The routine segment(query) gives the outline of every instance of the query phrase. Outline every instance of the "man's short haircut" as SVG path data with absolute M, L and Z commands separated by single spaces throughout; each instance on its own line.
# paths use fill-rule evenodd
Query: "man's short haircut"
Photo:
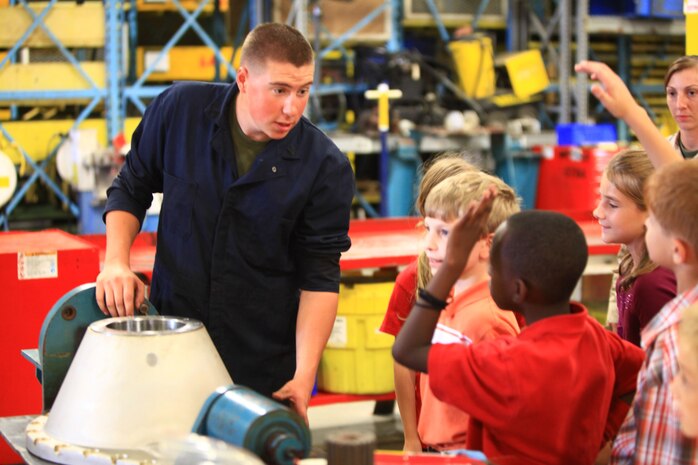
M 254 28 L 246 37 L 242 47 L 240 63 L 247 66 L 261 65 L 267 61 L 273 61 L 291 64 L 298 67 L 313 63 L 314 55 L 310 44 L 300 31 L 288 25 L 280 23 L 263 23 Z
M 544 304 L 551 304 L 568 301 L 586 266 L 588 257 L 588 249 L 584 233 L 574 220 L 557 212 L 534 210 L 527 210 L 512 216 L 506 222 L 503 237 L 493 244 L 492 258 L 502 267 L 506 266 L 516 276 L 523 280 L 530 288 L 534 288 L 545 300 Z
M 497 177 L 478 171 L 467 171 L 447 178 L 435 186 L 428 195 L 425 204 L 425 216 L 436 218 L 449 222 L 458 219 L 464 212 L 470 202 L 479 200 L 489 186 L 494 185 L 498 191 L 487 225 L 487 233 L 493 233 L 499 225 L 513 214 L 520 211 L 520 200 L 513 189 Z
M 647 184 L 645 195 L 648 207 L 660 226 L 666 231 L 687 242 L 698 253 L 698 158 L 666 165 L 657 170 L 650 178 Z

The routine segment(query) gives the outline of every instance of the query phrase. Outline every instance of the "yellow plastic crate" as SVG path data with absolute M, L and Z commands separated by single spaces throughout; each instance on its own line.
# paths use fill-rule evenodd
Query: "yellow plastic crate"
M 495 75 L 493 55 L 493 47 L 491 38 L 483 35 L 473 35 L 465 38 L 450 42 L 448 46 L 451 51 L 458 77 L 459 86 L 466 96 L 477 99 L 488 98 L 495 94 Z
M 343 284 L 340 287 L 338 313 L 329 342 L 323 353 L 318 374 L 318 386 L 320 390 L 337 393 L 358 394 L 380 394 L 394 391 L 392 351 L 393 337 L 380 332 L 379 328 L 383 320 L 394 284 L 393 282 L 349 285 Z
M 514 93 L 519 98 L 527 98 L 546 89 L 550 83 L 540 50 L 529 50 L 506 55 L 503 59 Z

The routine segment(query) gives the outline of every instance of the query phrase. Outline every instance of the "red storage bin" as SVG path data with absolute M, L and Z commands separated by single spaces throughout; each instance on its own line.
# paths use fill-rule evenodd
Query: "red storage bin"
M 0 386 L 0 417 L 35 414 L 40 414 L 42 409 L 41 388 L 34 369 L 19 351 L 25 349 L 37 348 L 42 324 L 46 314 L 65 293 L 82 284 L 94 282 L 99 271 L 99 250 L 97 246 L 58 229 L 39 232 L 0 232 L 0 281 L 2 285 L 2 321 L 0 339 L 0 370 L 2 382 Z M 0 441 L 0 464 L 14 464 L 24 462 L 4 441 Z
M 619 151 L 617 147 L 610 148 L 588 147 L 559 146 L 554 148 L 552 157 L 542 158 L 540 163 L 536 205 L 538 209 L 558 211 L 578 220 L 590 220 L 599 198 L 599 187 L 602 174 L 611 157 Z

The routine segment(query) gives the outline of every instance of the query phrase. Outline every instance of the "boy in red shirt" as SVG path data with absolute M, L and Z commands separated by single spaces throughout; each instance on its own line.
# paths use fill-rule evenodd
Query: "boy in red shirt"
M 506 336 L 477 344 L 431 344 L 432 334 L 450 291 L 474 246 L 483 236 L 496 191 L 493 187 L 484 194 L 480 202 L 470 204 L 450 232 L 446 259 L 425 290 L 420 290 L 418 300 L 393 348 L 393 354 L 398 363 L 429 374 L 431 388 L 437 397 L 469 413 L 468 448 L 483 451 L 491 461 L 500 465 L 509 464 L 589 465 L 593 462 L 602 446 L 614 436 L 629 407 L 629 399 L 635 389 L 635 378 L 643 360 L 643 351 L 606 330 L 588 315 L 584 306 L 568 301 L 587 263 L 587 247 L 583 232 L 570 218 L 553 212 L 527 211 L 513 215 L 497 229 L 492 243 L 490 271 L 492 296 L 499 307 L 520 311 L 526 319 L 527 328 L 517 337 Z

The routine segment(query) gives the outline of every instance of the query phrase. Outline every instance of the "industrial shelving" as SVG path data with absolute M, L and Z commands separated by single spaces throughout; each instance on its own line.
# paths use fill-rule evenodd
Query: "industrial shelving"
M 80 62 L 71 47 L 99 47 L 115 39 L 110 34 L 109 27 L 95 32 L 96 41 L 84 43 L 82 34 L 68 34 L 62 39 L 53 30 L 62 25 L 61 15 L 65 17 L 67 5 L 51 0 L 46 3 L 29 3 L 25 0 L 20 0 L 16 5 L 14 1 L 4 9 L 4 21 L 21 25 L 29 21 L 24 31 L 16 31 L 18 36 L 0 61 L 0 69 L 3 74 L 3 86 L 0 90 L 0 101 L 10 106 L 12 116 L 16 116 L 16 106 L 23 102 L 42 104 L 46 102 L 80 102 L 84 105 L 69 130 L 77 128 L 101 102 L 109 108 L 112 97 L 114 78 L 109 68 L 105 70 L 93 62 Z M 47 165 L 52 161 L 66 137 L 66 133 L 59 134 L 56 146 L 50 147 L 44 160 L 36 161 L 14 137 L 4 124 L 0 124 L 0 132 L 4 138 L 19 154 L 19 162 L 31 166 L 32 173 L 10 200 L 0 217 L 0 224 L 5 229 L 9 228 L 8 218 L 33 184 L 41 179 L 75 217 L 79 215 L 78 205 L 70 199 L 46 172 Z M 54 48 L 64 59 L 65 63 L 23 63 L 20 58 L 23 48 L 29 46 Z M 107 17 L 107 26 L 112 12 L 110 7 L 103 8 L 96 2 L 89 2 L 85 9 L 92 12 L 92 18 L 95 14 Z M 78 77 L 70 76 L 72 84 L 59 88 L 50 88 L 46 80 L 58 80 L 61 75 L 68 76 L 71 71 Z M 12 37 L 10 28 L 4 30 Z M 38 84 L 33 88 L 26 84 Z M 54 21 L 49 21 L 52 14 Z
M 143 112 L 148 101 L 167 87 L 161 82 L 153 82 L 157 67 L 187 31 L 192 31 L 214 55 L 219 79 L 232 79 L 236 73 L 231 62 L 233 56 L 198 23 L 201 16 L 216 10 L 211 0 L 168 0 L 169 9 L 178 12 L 183 22 L 177 31 L 163 44 L 155 58 L 138 74 L 126 72 L 126 54 L 130 57 L 133 69 L 134 43 L 137 15 L 156 7 L 139 0 L 106 0 L 102 2 L 84 2 L 91 8 L 102 8 L 103 41 L 92 48 L 103 50 L 103 63 L 89 62 L 78 44 L 65 43 L 51 31 L 49 17 L 64 6 L 56 0 L 40 4 L 19 0 L 6 8 L 15 8 L 31 19 L 27 28 L 0 58 L 0 74 L 10 64 L 20 70 L 22 50 L 36 31 L 41 31 L 60 54 L 81 83 L 78 89 L 51 88 L 32 90 L 0 86 L 0 101 L 10 108 L 14 120 L 17 115 L 16 106 L 30 102 L 45 104 L 59 102 L 74 104 L 79 110 L 71 125 L 60 133 L 51 144 L 44 158 L 39 161 L 18 143 L 11 130 L 12 122 L 0 123 L 0 133 L 21 155 L 22 161 L 34 170 L 0 215 L 0 224 L 6 230 L 9 226 L 8 219 L 31 185 L 41 179 L 75 217 L 80 216 L 81 202 L 75 203 L 45 171 L 71 130 L 81 127 L 91 116 L 101 112 L 105 127 L 102 143 L 108 146 L 123 133 L 128 114 Z M 681 20 L 639 20 L 630 18 L 588 15 L 588 0 L 573 2 L 569 0 L 543 1 L 506 0 L 503 15 L 487 14 L 491 1 L 481 0 L 468 20 L 476 27 L 506 28 L 507 50 L 523 50 L 535 45 L 541 49 L 556 78 L 549 90 L 555 93 L 555 123 L 590 121 L 589 95 L 586 75 L 574 75 L 571 70 L 574 61 L 595 57 L 594 37 L 613 36 L 618 50 L 616 69 L 627 79 L 638 98 L 650 111 L 663 90 L 657 79 L 648 79 L 652 66 L 663 66 L 674 52 L 668 51 L 661 57 L 646 51 L 647 60 L 643 66 L 630 52 L 634 37 L 660 35 L 668 42 L 684 33 L 685 23 Z M 453 27 L 465 18 L 440 14 L 436 0 L 377 0 L 375 8 L 350 28 L 338 34 L 323 28 L 323 42 L 314 39 L 320 61 L 333 53 L 348 54 L 347 43 L 368 24 L 380 16 L 385 17 L 388 30 L 384 45 L 389 52 L 401 50 L 405 27 L 433 27 L 444 42 L 449 40 L 448 27 Z M 312 36 L 314 6 L 307 0 L 286 0 L 291 2 L 289 15 L 284 19 Z M 237 29 L 239 34 L 249 25 L 272 19 L 268 1 L 250 0 L 244 5 Z M 314 97 L 366 90 L 360 86 L 340 84 L 321 85 L 314 87 Z M 405 3 L 415 6 L 418 2 L 431 17 L 404 19 Z M 621 124 L 618 136 L 628 138 L 627 132 Z
M 638 101 L 648 112 L 659 126 L 671 121 L 666 105 L 663 77 L 670 63 L 676 58 L 685 54 L 684 38 L 686 31 L 686 23 L 684 19 L 668 18 L 630 18 L 626 17 L 594 15 L 585 24 L 585 32 L 590 37 L 606 37 L 612 49 L 592 54 L 592 58 L 598 58 L 612 66 L 625 81 Z M 626 124 L 617 121 L 619 140 L 627 141 L 631 138 Z M 599 103 L 593 111 L 597 116 L 604 112 Z
M 46 168 L 54 159 L 71 132 L 77 129 L 98 110 L 103 112 L 106 129 L 100 143 L 108 147 L 121 137 L 124 131 L 127 104 L 131 104 L 142 113 L 146 106 L 143 100 L 157 96 L 166 87 L 162 85 L 147 85 L 146 80 L 166 54 L 188 30 L 193 30 L 227 70 L 229 75 L 235 76 L 230 59 L 223 56 L 219 47 L 196 20 L 206 8 L 210 8 L 211 0 L 192 1 L 168 0 L 184 19 L 183 23 L 163 47 L 159 54 L 133 83 L 127 82 L 124 63 L 126 38 L 124 27 L 128 18 L 133 29 L 135 23 L 136 1 L 110 0 L 103 2 L 87 2 L 79 7 L 71 3 L 70 8 L 99 9 L 99 16 L 90 16 L 88 24 L 101 26 L 102 39 L 86 44 L 73 38 L 68 33 L 68 40 L 62 39 L 50 29 L 53 25 L 47 20 L 56 11 L 60 12 L 68 6 L 55 0 L 39 4 L 38 13 L 36 4 L 21 0 L 6 7 L 6 12 L 16 13 L 19 9 L 32 20 L 0 60 L 0 71 L 6 76 L 15 74 L 22 76 L 21 72 L 32 66 L 18 63 L 22 48 L 39 42 L 35 32 L 39 30 L 46 36 L 40 46 L 55 48 L 62 56 L 65 62 L 49 64 L 55 70 L 76 75 L 71 77 L 72 89 L 46 86 L 38 90 L 26 90 L 21 86 L 24 80 L 17 78 L 5 82 L 0 89 L 0 101 L 10 106 L 13 119 L 17 116 L 17 106 L 30 104 L 34 105 L 71 104 L 80 107 L 79 113 L 68 127 L 61 131 L 40 162 L 26 151 L 8 128 L 12 123 L 0 124 L 0 132 L 4 138 L 20 155 L 18 163 L 30 166 L 33 172 L 13 196 L 0 216 L 0 224 L 5 230 L 9 229 L 9 218 L 30 187 L 40 178 L 79 222 L 92 204 L 89 195 L 75 203 L 47 173 Z M 103 62 L 87 62 L 80 59 L 79 48 L 90 47 L 103 51 Z M 59 76 L 43 76 L 35 71 L 28 76 L 41 76 L 60 86 Z

